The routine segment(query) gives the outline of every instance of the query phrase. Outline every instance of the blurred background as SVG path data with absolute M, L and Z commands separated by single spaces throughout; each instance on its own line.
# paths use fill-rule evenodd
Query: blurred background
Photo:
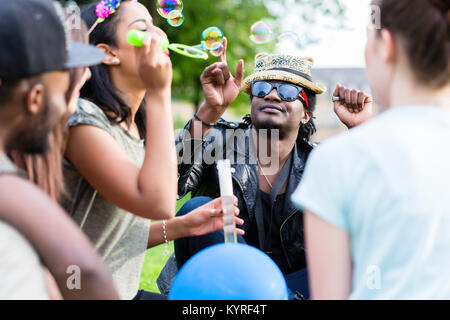
M 157 0 L 139 0 L 149 9 L 155 24 L 166 32 L 171 43 L 180 43 L 190 45 L 200 45 L 202 31 L 211 26 L 218 26 L 228 39 L 227 56 L 230 70 L 233 74 L 238 60 L 245 59 L 245 77 L 253 72 L 255 55 L 259 52 L 295 54 L 306 57 L 311 57 L 316 61 L 312 72 L 313 80 L 327 87 L 327 92 L 319 96 L 315 114 L 318 131 L 313 138 L 314 141 L 321 141 L 346 129 L 334 114 L 331 97 L 337 84 L 371 93 L 364 69 L 364 50 L 366 39 L 366 28 L 370 15 L 370 0 L 183 0 L 184 23 L 178 27 L 173 27 L 156 12 Z M 204 68 L 218 60 L 211 55 L 207 61 L 190 59 L 171 52 L 174 74 L 172 90 L 175 128 L 180 129 L 192 116 L 203 100 L 201 84 L 199 78 Z M 142 275 L 141 289 L 157 292 L 156 279 L 169 256 L 162 256 L 163 247 L 159 246 L 148 251 L 146 262 Z M 241 93 L 225 114 L 224 119 L 231 121 L 237 121 L 250 112 L 250 101 L 248 95 Z M 273 32 L 274 40 L 265 44 L 257 44 L 250 41 L 251 27 L 257 21 L 264 21 Z M 78 1 L 60 1 L 64 6 L 75 3 L 81 7 L 85 4 L 99 1 L 80 0 Z M 177 209 L 183 204 L 188 197 L 178 202 Z

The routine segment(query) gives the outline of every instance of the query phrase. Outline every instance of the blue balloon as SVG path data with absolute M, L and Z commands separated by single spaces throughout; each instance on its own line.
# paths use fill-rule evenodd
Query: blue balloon
M 187 261 L 178 273 L 172 285 L 168 300 L 287 300 L 289 295 L 285 279 L 277 265 L 263 252 L 251 246 L 239 243 L 235 244 L 228 243 L 215 245 L 202 250 Z

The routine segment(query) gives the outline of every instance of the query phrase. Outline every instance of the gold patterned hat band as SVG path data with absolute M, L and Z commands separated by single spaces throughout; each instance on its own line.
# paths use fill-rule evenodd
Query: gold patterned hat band
M 279 54 L 275 54 L 259 53 L 255 58 L 255 69 L 254 73 L 246 78 L 242 90 L 250 95 L 251 89 L 251 84 L 253 81 L 264 80 L 275 80 L 289 82 L 306 88 L 318 94 L 325 92 L 327 90 L 322 86 L 313 82 L 311 74 L 311 69 L 314 63 L 313 58 L 304 58 L 296 56 Z

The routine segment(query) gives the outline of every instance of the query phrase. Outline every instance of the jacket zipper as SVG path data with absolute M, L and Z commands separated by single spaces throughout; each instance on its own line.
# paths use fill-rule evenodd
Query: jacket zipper
M 284 226 L 290 218 L 291 219 L 298 211 L 299 210 L 295 210 L 292 214 L 288 216 L 288 217 L 282 224 L 280 228 L 280 240 L 284 255 L 285 255 L 286 260 L 288 263 L 289 268 L 292 269 L 292 265 L 287 254 L 284 244 L 282 234 L 282 230 Z

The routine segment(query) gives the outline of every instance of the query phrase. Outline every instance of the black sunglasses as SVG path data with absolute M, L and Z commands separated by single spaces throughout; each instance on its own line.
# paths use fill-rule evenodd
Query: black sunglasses
M 303 88 L 299 86 L 293 84 L 285 83 L 275 83 L 267 81 L 255 81 L 251 83 L 251 89 L 252 95 L 261 98 L 265 98 L 263 97 L 267 96 L 275 87 L 279 96 L 282 100 L 289 102 L 295 101 L 300 96 L 306 105 L 306 107 L 309 107 L 309 102 Z

